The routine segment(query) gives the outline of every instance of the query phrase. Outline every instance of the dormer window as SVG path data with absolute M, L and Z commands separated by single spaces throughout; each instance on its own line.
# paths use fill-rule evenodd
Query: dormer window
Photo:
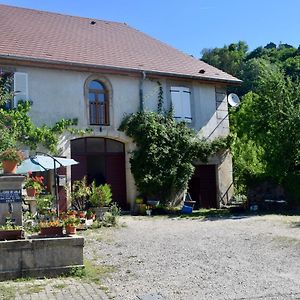
M 108 91 L 105 86 L 101 82 L 97 80 L 94 80 L 89 83 L 88 88 L 89 109 L 90 125 L 101 125 L 108 126 L 109 124 L 109 102 Z

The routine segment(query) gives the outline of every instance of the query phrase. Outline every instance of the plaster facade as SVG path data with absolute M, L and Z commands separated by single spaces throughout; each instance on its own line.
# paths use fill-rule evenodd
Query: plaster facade
M 130 153 L 135 147 L 131 140 L 122 132 L 118 131 L 119 126 L 125 115 L 137 112 L 140 106 L 140 91 L 141 85 L 143 90 L 144 109 L 148 111 L 156 111 L 159 89 L 158 80 L 163 90 L 164 102 L 164 110 L 169 110 L 171 102 L 170 87 L 176 85 L 185 86 L 191 89 L 191 105 L 192 121 L 189 126 L 195 129 L 201 137 L 213 138 L 219 136 L 226 136 L 229 132 L 229 124 L 226 118 L 228 109 L 227 104 L 226 92 L 223 88 L 211 83 L 203 83 L 193 80 L 180 81 L 175 79 L 158 78 L 145 78 L 127 75 L 117 75 L 108 73 L 93 73 L 65 70 L 61 70 L 32 67 L 15 67 L 16 72 L 28 73 L 28 95 L 33 104 L 30 114 L 35 123 L 39 126 L 45 124 L 50 125 L 62 119 L 78 119 L 78 129 L 92 128 L 92 132 L 85 136 L 104 137 L 124 142 L 125 147 L 126 181 L 128 202 L 132 205 L 137 194 L 133 177 L 130 171 Z M 89 117 L 87 93 L 87 85 L 89 81 L 97 79 L 105 84 L 109 92 L 109 112 L 110 126 L 95 126 L 89 125 Z M 225 162 L 211 160 L 210 163 L 218 163 L 218 188 L 220 195 L 226 190 L 232 181 L 231 157 L 227 154 Z M 70 141 L 76 137 L 66 133 L 60 140 L 59 149 L 62 156 L 70 157 Z M 70 168 L 68 168 L 67 177 L 70 183 Z M 221 121 L 222 125 L 215 129 Z

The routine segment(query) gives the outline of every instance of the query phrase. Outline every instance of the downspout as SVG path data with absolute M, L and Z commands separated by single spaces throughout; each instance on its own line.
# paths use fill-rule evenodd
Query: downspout
M 140 112 L 143 112 L 144 110 L 144 96 L 143 92 L 144 82 L 146 78 L 146 72 L 144 71 L 142 71 L 142 76 L 140 80 L 139 87 L 139 91 L 140 107 Z

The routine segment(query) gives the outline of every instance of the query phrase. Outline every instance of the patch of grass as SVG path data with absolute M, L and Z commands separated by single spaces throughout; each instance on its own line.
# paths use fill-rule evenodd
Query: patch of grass
M 10 300 L 15 298 L 16 292 L 16 287 L 12 285 L 5 285 L 5 283 L 1 283 L 0 288 L 0 299 L 3 300 Z
M 194 211 L 190 214 L 182 214 L 178 216 L 181 218 L 186 218 L 199 219 L 203 219 L 215 217 L 218 218 L 227 217 L 231 215 L 230 211 L 227 209 L 202 209 L 198 210 L 192 210 Z
M 94 264 L 92 260 L 85 259 L 84 262 L 84 268 L 74 268 L 70 273 L 71 276 L 78 277 L 84 280 L 95 283 L 100 284 L 103 279 L 109 275 L 112 272 L 116 269 L 112 266 L 102 265 L 98 265 Z
M 63 289 L 68 286 L 65 284 L 56 284 L 52 286 L 57 289 Z
M 24 286 L 24 290 L 22 292 L 18 292 L 22 295 L 27 294 L 33 294 L 38 293 L 44 290 L 45 286 L 45 284 L 31 284 L 33 285 L 28 284 Z

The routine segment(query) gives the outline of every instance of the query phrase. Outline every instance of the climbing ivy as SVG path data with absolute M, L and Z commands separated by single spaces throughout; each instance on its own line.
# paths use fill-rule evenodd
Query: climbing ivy
M 209 156 L 219 150 L 228 148 L 229 139 L 218 139 L 212 142 L 197 137 L 195 131 L 190 128 L 183 122 L 177 122 L 173 119 L 172 114 L 163 115 L 153 112 L 139 112 L 125 117 L 119 129 L 133 139 L 137 146 L 137 150 L 133 151 L 130 159 L 131 169 L 137 186 L 139 190 L 144 196 L 158 198 L 163 204 L 171 204 L 178 194 L 186 188 L 194 170 L 193 161 L 198 160 L 203 162 L 207 162 Z
M 157 81 L 158 87 L 159 87 L 158 96 L 158 103 L 157 110 L 158 114 L 161 114 L 163 111 L 163 90 L 162 85 L 160 81 Z

